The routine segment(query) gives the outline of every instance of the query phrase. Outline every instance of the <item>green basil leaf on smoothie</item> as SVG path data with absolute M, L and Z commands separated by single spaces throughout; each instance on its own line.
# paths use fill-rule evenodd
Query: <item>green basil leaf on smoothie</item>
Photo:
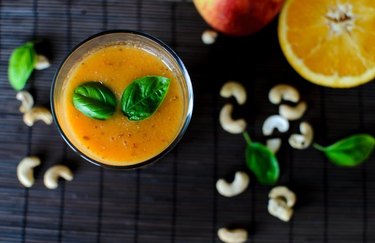
M 34 48 L 34 44 L 32 42 L 28 42 L 23 45 L 15 49 L 12 53 L 9 59 L 8 70 L 8 77 L 10 84 L 14 89 L 18 91 L 24 88 L 32 72 L 33 72 L 36 61 L 36 53 Z
M 133 81 L 125 90 L 122 96 L 121 101 L 121 105 L 122 111 L 126 117 L 127 116 L 129 120 L 136 121 L 144 120 L 154 114 L 159 107 L 163 101 L 168 91 L 170 83 L 170 79 L 165 77 L 157 76 L 144 76 L 146 77 L 139 78 Z
M 317 150 L 322 151 L 331 162 L 336 165 L 341 166 L 348 167 L 352 167 L 360 164 L 369 158 L 373 151 L 375 147 L 375 139 L 373 136 L 366 134 L 357 134 L 343 139 L 329 146 L 325 147 L 315 144 L 313 145 Z
M 109 118 L 115 112 L 116 104 L 116 98 L 112 91 L 108 88 L 102 84 L 98 82 L 88 82 L 79 86 L 74 90 L 73 99 L 73 103 L 75 108 L 87 116 L 94 119 L 104 120 Z

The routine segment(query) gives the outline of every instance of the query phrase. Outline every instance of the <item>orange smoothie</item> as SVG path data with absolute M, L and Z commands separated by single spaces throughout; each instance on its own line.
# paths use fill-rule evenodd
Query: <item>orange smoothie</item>
M 78 149 L 89 157 L 105 164 L 118 166 L 135 164 L 143 162 L 156 156 L 169 146 L 178 134 L 183 122 L 183 95 L 180 85 L 173 72 L 157 57 L 140 48 L 124 44 L 116 44 L 98 49 L 89 53 L 76 63 L 67 76 L 63 90 L 61 102 L 63 122 Z M 122 113 L 120 101 L 125 88 L 135 79 L 150 75 L 163 76 L 171 79 L 169 90 L 164 100 L 156 112 L 150 117 L 141 121 L 131 121 Z M 74 107 L 72 99 L 75 88 L 88 81 L 95 81 L 100 82 L 109 88 L 115 94 L 117 101 L 117 107 L 113 116 L 106 120 L 96 120 L 86 116 Z

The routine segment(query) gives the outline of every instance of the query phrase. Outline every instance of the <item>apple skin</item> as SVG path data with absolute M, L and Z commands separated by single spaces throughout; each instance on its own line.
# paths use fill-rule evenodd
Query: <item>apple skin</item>
M 277 15 L 281 8 L 285 0 L 193 0 L 194 3 L 198 11 L 207 23 L 215 29 L 225 34 L 235 36 L 242 36 L 249 35 L 258 31 L 270 22 Z

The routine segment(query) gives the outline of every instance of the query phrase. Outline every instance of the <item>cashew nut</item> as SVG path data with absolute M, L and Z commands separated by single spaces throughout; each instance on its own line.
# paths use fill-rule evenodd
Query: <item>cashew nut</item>
M 236 229 L 230 230 L 226 228 L 220 228 L 218 231 L 218 236 L 220 240 L 226 243 L 242 243 L 247 241 L 248 237 L 248 232 L 244 229 Z
M 287 206 L 289 207 L 293 207 L 295 205 L 296 201 L 296 197 L 295 193 L 284 186 L 279 186 L 275 187 L 270 191 L 268 196 L 269 196 L 270 199 L 281 199 L 285 201 Z
M 202 37 L 201 38 L 203 43 L 207 45 L 211 45 L 211 44 L 215 43 L 216 40 L 218 36 L 218 33 L 216 31 L 212 30 L 207 30 L 202 33 Z
M 17 167 L 17 175 L 18 179 L 23 186 L 27 187 L 31 187 L 34 183 L 34 181 L 33 168 L 38 166 L 42 163 L 41 162 L 39 158 L 35 156 L 29 156 L 31 157 L 26 157 L 20 161 L 20 162 Z
M 48 59 L 48 58 L 43 55 L 37 55 L 37 60 L 34 67 L 37 70 L 41 70 L 46 69 L 50 67 L 50 63 Z
M 291 121 L 299 119 L 303 116 L 307 108 L 307 106 L 306 102 L 300 102 L 297 106 L 293 107 L 289 106 L 290 105 L 283 104 L 279 106 L 279 114 L 287 119 Z
M 24 113 L 27 112 L 32 109 L 32 108 L 34 104 L 34 100 L 31 94 L 27 91 L 21 91 L 17 93 L 16 98 L 18 100 L 22 102 L 20 107 L 19 108 L 20 112 Z
M 221 125 L 224 130 L 228 132 L 233 134 L 237 134 L 241 133 L 245 131 L 247 125 L 245 120 L 243 119 L 233 120 L 231 116 L 231 114 L 233 110 L 233 106 L 231 104 L 227 104 L 221 109 L 219 120 Z
M 274 129 L 277 129 L 279 132 L 284 133 L 288 131 L 289 129 L 289 122 L 284 117 L 277 115 L 272 115 L 265 120 L 263 124 L 262 131 L 265 136 L 271 135 Z
M 290 137 L 288 143 L 289 141 L 290 146 L 296 149 L 305 149 L 310 146 L 313 140 L 314 133 L 313 130 L 312 126 L 308 123 L 306 122 L 302 122 L 299 127 L 301 134 L 292 134 Z
M 35 122 L 40 120 L 44 122 L 44 123 L 48 125 L 52 124 L 53 119 L 51 113 L 47 108 L 41 107 L 35 107 L 25 113 L 24 114 L 23 119 L 24 123 L 28 126 L 33 126 Z
M 293 214 L 293 209 L 287 206 L 286 202 L 284 200 L 277 198 L 270 198 L 268 204 L 268 211 L 271 215 L 276 217 L 283 221 L 288 222 L 291 218 Z
M 281 146 L 282 140 L 279 138 L 271 138 L 273 139 L 269 139 L 266 141 L 266 145 L 275 155 L 278 152 Z
M 72 181 L 73 179 L 73 175 L 71 171 L 67 166 L 63 165 L 56 165 L 51 167 L 45 172 L 44 177 L 44 182 L 45 186 L 49 189 L 56 189 L 58 186 L 58 181 L 59 177 L 61 177 L 66 180 L 68 181 Z
M 269 99 L 271 103 L 276 104 L 280 104 L 282 100 L 290 101 L 296 103 L 299 101 L 300 97 L 300 95 L 297 89 L 292 86 L 284 84 L 280 84 L 275 86 L 270 90 L 269 95 Z
M 216 188 L 219 193 L 223 196 L 228 197 L 232 197 L 240 194 L 245 191 L 249 184 L 249 177 L 245 172 L 239 171 L 235 173 L 235 176 L 233 182 L 229 183 L 224 179 L 219 179 L 216 184 Z
M 221 96 L 225 98 L 229 98 L 232 96 L 234 96 L 237 101 L 238 104 L 243 105 L 246 101 L 247 97 L 246 90 L 243 85 L 237 82 L 233 81 L 228 81 L 230 82 L 225 83 L 221 89 L 220 94 Z

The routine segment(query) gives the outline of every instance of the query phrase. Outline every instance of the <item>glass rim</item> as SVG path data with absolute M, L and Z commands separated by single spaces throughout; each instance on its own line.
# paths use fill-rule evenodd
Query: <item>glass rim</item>
M 169 46 L 159 39 L 151 35 L 139 31 L 129 30 L 107 30 L 93 35 L 87 38 L 76 45 L 69 52 L 61 62 L 55 72 L 50 89 L 50 103 L 52 115 L 56 128 L 57 126 L 58 131 L 65 142 L 70 148 L 82 158 L 91 163 L 99 167 L 120 170 L 126 170 L 135 169 L 147 166 L 156 162 L 170 152 L 178 143 L 184 135 L 190 123 L 193 109 L 193 90 L 190 77 L 184 64 L 180 58 Z M 72 143 L 64 132 L 57 118 L 54 100 L 54 94 L 56 81 L 61 69 L 71 55 L 80 47 L 89 41 L 101 36 L 111 34 L 117 34 L 115 33 L 124 34 L 132 34 L 147 38 L 160 46 L 168 53 L 169 53 L 176 62 L 183 76 L 187 89 L 187 110 L 184 117 L 184 121 L 177 135 L 171 144 L 158 154 L 155 156 L 149 159 L 139 163 L 128 165 L 111 165 L 100 162 L 87 156 Z

